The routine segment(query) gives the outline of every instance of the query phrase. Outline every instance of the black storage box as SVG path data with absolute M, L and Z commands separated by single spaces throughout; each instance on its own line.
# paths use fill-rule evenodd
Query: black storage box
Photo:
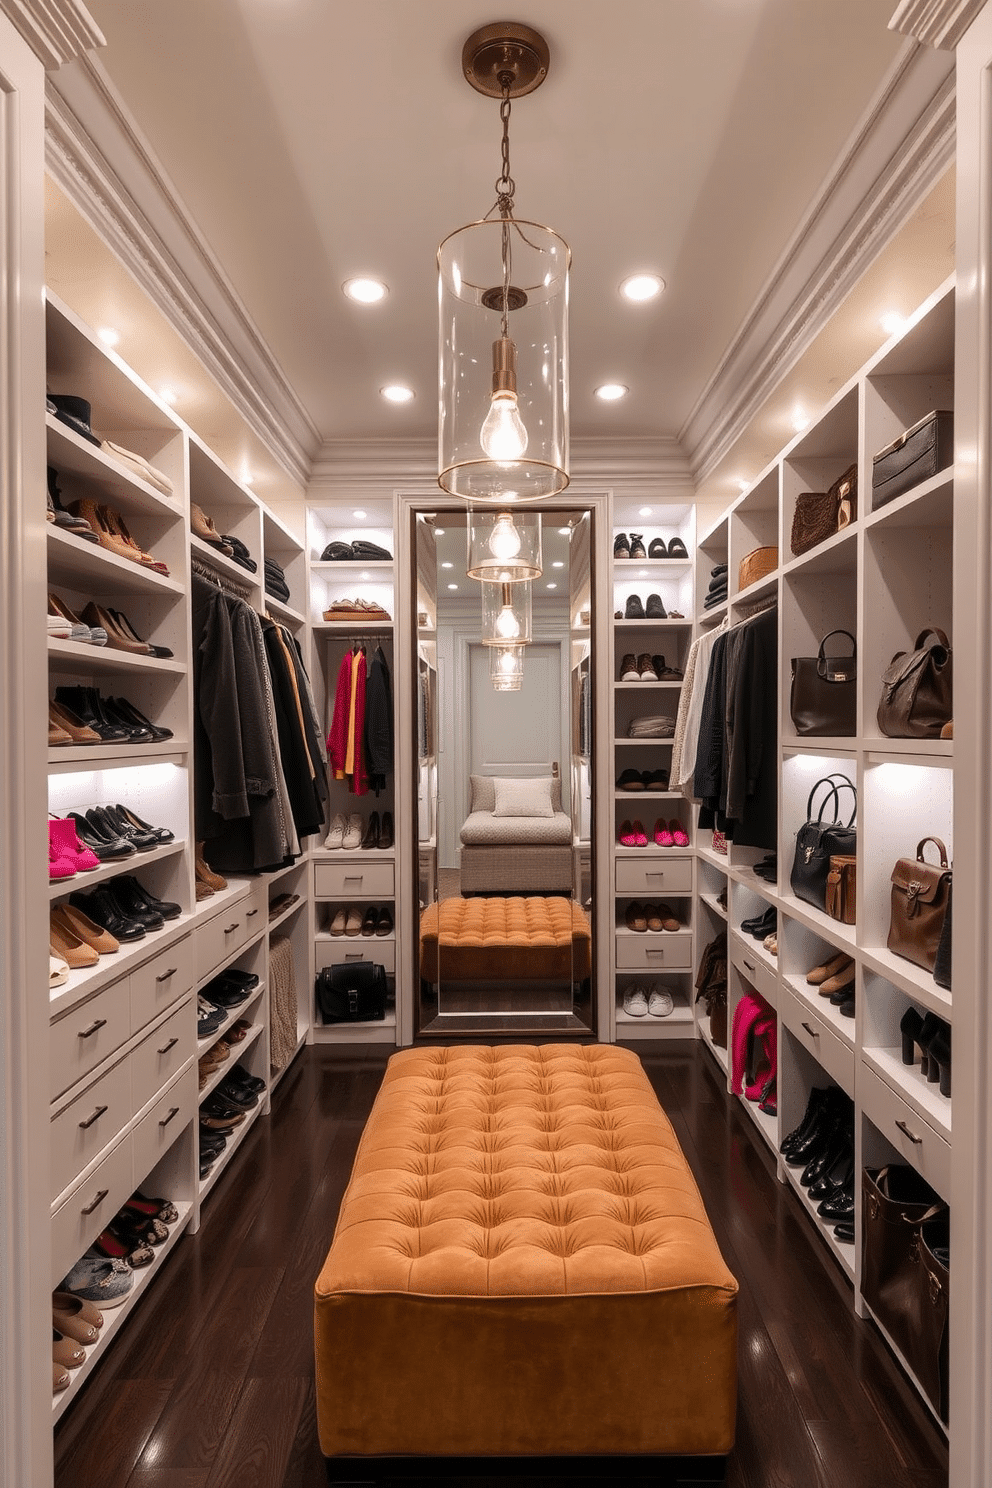
M 877 509 L 953 463 L 953 413 L 948 411 L 932 411 L 873 457 L 872 484 L 872 510 Z

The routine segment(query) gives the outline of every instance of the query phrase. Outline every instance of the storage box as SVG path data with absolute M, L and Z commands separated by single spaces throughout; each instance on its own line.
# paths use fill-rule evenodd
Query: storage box
M 778 563 L 778 551 L 777 546 L 758 547 L 740 560 L 738 588 L 739 592 L 758 582 L 774 571 Z
M 872 484 L 872 510 L 877 509 L 953 463 L 953 413 L 948 411 L 932 411 L 873 457 Z

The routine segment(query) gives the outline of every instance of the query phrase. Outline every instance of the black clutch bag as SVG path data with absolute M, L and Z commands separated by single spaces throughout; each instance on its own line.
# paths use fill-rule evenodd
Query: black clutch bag
M 385 1016 L 387 983 L 385 968 L 377 963 L 363 960 L 335 965 L 321 969 L 316 977 L 315 990 L 318 1009 L 324 1023 L 359 1022 L 382 1020 Z
M 856 856 L 856 831 L 853 825 L 857 809 L 857 794 L 855 785 L 843 774 L 835 773 L 816 782 L 809 795 L 807 807 L 807 820 L 797 833 L 794 859 L 790 882 L 794 895 L 825 913 L 826 889 L 831 856 Z M 845 825 L 840 816 L 840 791 L 850 789 L 855 799 L 849 820 Z M 822 786 L 826 790 L 816 818 L 812 815 L 815 796 Z M 824 821 L 828 805 L 832 810 L 832 819 Z
M 838 629 L 831 632 L 821 641 L 817 656 L 793 658 L 790 711 L 796 734 L 803 736 L 853 736 L 856 731 L 856 688 L 857 670 L 855 637 L 846 631 Z M 825 648 L 833 635 L 846 636 L 852 643 L 851 655 L 827 655 Z

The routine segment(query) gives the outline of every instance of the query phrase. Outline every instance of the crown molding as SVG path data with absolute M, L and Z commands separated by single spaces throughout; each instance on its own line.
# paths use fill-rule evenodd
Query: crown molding
M 955 91 L 953 58 L 907 41 L 889 74 L 805 216 L 679 434 L 697 483 L 702 483 L 726 455 L 784 376 L 790 371 L 870 265 L 953 161 L 955 140 Z
M 54 70 L 90 49 L 105 46 L 105 38 L 83 5 L 73 0 L 0 0 L 0 9 L 8 18 L 47 70 Z
M 914 37 L 919 41 L 936 48 L 953 50 L 985 4 L 985 0 L 901 0 L 889 22 L 889 29 Z
M 304 486 L 320 435 L 216 257 L 205 240 L 100 63 L 93 57 L 82 57 L 76 66 L 46 81 L 46 166 L 53 179 L 131 274 L 155 306 L 196 355 L 241 416 L 293 480 Z

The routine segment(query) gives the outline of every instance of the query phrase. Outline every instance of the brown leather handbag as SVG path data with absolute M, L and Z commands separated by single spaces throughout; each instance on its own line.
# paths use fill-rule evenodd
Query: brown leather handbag
M 891 911 L 887 945 L 892 952 L 933 973 L 937 949 L 950 896 L 952 876 L 943 842 L 935 837 L 926 837 L 919 842 L 915 859 L 904 858 L 897 861 L 891 875 Z M 924 860 L 923 853 L 927 842 L 933 842 L 940 852 L 940 865 L 934 865 Z
M 857 464 L 853 464 L 827 492 L 804 492 L 797 495 L 789 544 L 793 555 L 800 556 L 848 525 L 856 516 L 857 488 Z
M 841 855 L 831 855 L 825 891 L 825 909 L 829 916 L 843 923 L 853 925 L 856 921 L 856 882 L 857 860 L 855 856 Z
M 897 652 L 883 675 L 881 695 L 877 711 L 878 726 L 885 736 L 900 738 L 938 738 L 943 727 L 952 717 L 952 654 L 947 635 L 939 628 L 930 628 L 919 633 L 912 652 Z

